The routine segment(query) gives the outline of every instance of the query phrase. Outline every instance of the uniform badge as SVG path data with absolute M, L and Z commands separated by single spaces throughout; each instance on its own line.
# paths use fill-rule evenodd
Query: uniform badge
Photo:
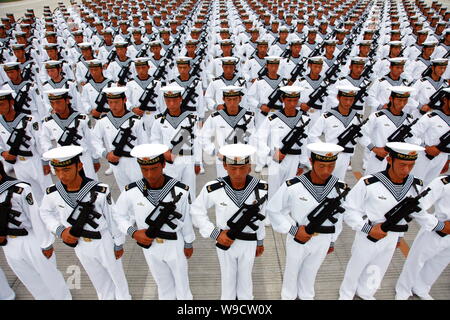
M 34 122 L 32 126 L 34 130 L 39 131 L 39 126 L 38 122 Z
M 32 193 L 30 193 L 26 196 L 26 200 L 29 205 L 33 205 L 34 203 L 32 195 Z
M 386 200 L 387 198 L 383 196 L 378 196 L 378 198 L 382 200 Z
M 109 193 L 106 198 L 107 199 L 107 203 L 110 205 L 112 205 L 111 193 Z
M 146 206 L 141 202 L 140 202 L 136 204 L 139 206 Z
M 223 202 L 221 203 L 220 204 L 220 205 L 225 207 L 226 205 L 227 207 L 227 204 Z
M 307 199 L 303 197 L 299 197 L 300 200 L 305 201 L 309 201 Z

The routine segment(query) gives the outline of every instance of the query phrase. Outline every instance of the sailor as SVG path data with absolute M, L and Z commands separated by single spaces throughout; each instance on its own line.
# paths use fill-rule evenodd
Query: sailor
M 322 206 L 328 201 L 341 195 L 348 186 L 332 175 L 338 155 L 344 148 L 337 145 L 326 143 L 312 143 L 307 146 L 311 153 L 310 160 L 313 170 L 284 182 L 269 201 L 266 210 L 274 230 L 279 233 L 286 234 L 286 265 L 282 285 L 281 298 L 285 300 L 293 300 L 297 298 L 304 300 L 313 300 L 315 295 L 314 285 L 317 273 L 326 256 L 334 250 L 334 244 L 342 230 L 342 219 L 339 202 L 330 214 L 330 219 L 317 225 L 313 224 L 315 216 L 309 214 Z
M 115 59 L 109 63 L 105 72 L 106 76 L 120 86 L 124 86 L 127 82 L 131 76 L 132 71 L 131 66 L 133 57 L 137 56 L 133 52 L 133 48 L 128 46 L 128 42 L 124 41 L 116 41 L 113 43 L 117 54 Z
M 48 230 L 60 238 L 67 245 L 74 248 L 75 253 L 86 271 L 95 289 L 100 300 L 131 300 L 121 258 L 124 252 L 123 247 L 126 238 L 119 231 L 113 218 L 114 205 L 111 196 L 110 187 L 106 184 L 90 179 L 85 176 L 80 158 L 83 148 L 79 146 L 64 146 L 52 149 L 43 154 L 43 158 L 51 162 L 59 181 L 48 188 L 40 207 L 40 214 Z
M 407 231 L 407 225 L 404 217 L 397 222 L 387 231 L 383 230 L 383 224 L 386 220 L 385 214 L 407 197 L 416 197 L 421 191 L 423 182 L 410 174 L 418 154 L 424 150 L 422 147 L 404 142 L 393 142 L 386 145 L 389 149 L 389 154 L 387 158 L 389 165 L 388 169 L 365 176 L 360 179 L 348 194 L 343 206 L 345 210 L 344 217 L 346 224 L 356 231 L 355 239 L 352 248 L 352 254 L 347 266 L 343 281 L 341 285 L 339 295 L 341 300 L 353 299 L 355 295 L 365 300 L 375 300 L 374 296 L 387 270 L 399 240 L 399 233 Z M 442 231 L 442 225 L 435 216 L 430 215 L 419 206 L 417 211 L 410 214 L 408 220 L 414 218 L 426 231 Z M 403 211 L 401 210 L 396 213 L 401 215 Z
M 2 218 L 0 218 L 0 245 L 3 249 L 7 261 L 10 267 L 36 300 L 70 300 L 72 297 L 63 277 L 56 265 L 56 259 L 53 247 L 54 237 L 46 228 L 39 214 L 39 207 L 35 201 L 29 184 L 8 176 L 5 172 L 2 164 L 0 162 L 0 194 L 2 210 Z M 12 290 L 8 287 L 8 291 L 3 291 L 3 285 L 0 298 L 13 298 L 15 294 L 3 296 Z
M 203 188 L 191 207 L 191 213 L 194 226 L 198 227 L 201 235 L 205 238 L 209 237 L 216 241 L 217 250 L 221 273 L 221 300 L 248 300 L 253 299 L 252 271 L 255 257 L 261 256 L 264 251 L 263 241 L 265 236 L 264 218 L 267 195 L 267 183 L 249 175 L 251 171 L 251 165 L 250 161 L 251 155 L 255 152 L 255 148 L 247 144 L 224 145 L 218 151 L 223 157 L 223 166 L 227 173 L 225 177 L 208 182 Z M 214 206 L 215 212 L 215 224 L 213 224 L 208 216 L 208 209 Z
M 141 178 L 126 186 L 117 201 L 114 217 L 122 233 L 130 235 L 143 249 L 143 254 L 158 288 L 158 296 L 160 300 L 193 300 L 189 285 L 187 260 L 192 256 L 194 250 L 192 244 L 195 239 L 195 234 L 192 226 L 190 214 L 190 202 L 189 187 L 164 173 L 166 161 L 164 155 L 168 150 L 168 146 L 157 144 L 143 144 L 132 148 L 131 155 L 136 158 L 141 170 Z

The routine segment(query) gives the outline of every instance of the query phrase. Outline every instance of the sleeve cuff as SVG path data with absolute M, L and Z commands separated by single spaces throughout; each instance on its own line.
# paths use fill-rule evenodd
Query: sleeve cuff
M 370 152 L 375 146 L 375 144 L 374 146 L 371 142 L 367 147 L 369 150 Z
M 330 243 L 330 248 L 334 248 L 335 243 L 333 242 Z
M 128 228 L 127 232 L 128 236 L 129 234 L 132 239 L 133 237 L 134 232 L 138 231 L 137 230 L 137 228 L 133 226 L 132 226 Z
M 439 221 L 435 228 L 434 227 L 433 231 L 442 231 L 444 229 L 445 225 L 445 223 L 441 221 Z
M 373 227 L 369 224 L 365 223 L 362 229 L 360 230 L 363 232 L 367 234 L 369 234 L 372 228 Z
M 49 165 L 49 161 L 46 161 L 42 160 L 42 165 L 44 166 Z
M 102 157 L 105 158 L 106 158 L 106 156 L 108 152 L 105 150 L 104 152 L 103 150 Z
M 187 249 L 192 249 L 193 248 L 193 244 L 191 243 L 186 243 L 185 241 L 184 246 L 184 248 Z
M 214 228 L 214 229 L 211 234 L 210 237 L 211 238 L 214 240 L 217 240 L 218 236 L 220 235 L 221 231 L 219 228 Z
M 61 238 L 62 232 L 66 229 L 63 225 L 59 225 L 61 226 L 57 226 L 59 227 L 57 228 L 55 233 L 57 237 Z
M 48 246 L 50 247 L 42 248 L 43 251 L 47 251 L 53 248 L 53 245 Z
M 114 251 L 119 251 L 123 250 L 123 245 L 114 245 Z
M 294 237 L 295 237 L 298 231 L 298 227 L 296 226 L 291 226 L 290 231 L 289 229 L 289 234 L 293 236 Z
M 100 159 L 93 159 L 95 158 L 92 159 L 93 163 L 99 163 L 100 161 Z
M 264 240 L 257 240 L 257 246 L 263 246 L 264 244 Z

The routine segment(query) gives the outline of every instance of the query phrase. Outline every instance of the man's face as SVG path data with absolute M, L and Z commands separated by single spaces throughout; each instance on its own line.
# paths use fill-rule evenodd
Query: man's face
M 152 46 L 151 45 L 150 50 L 153 55 L 160 55 L 161 47 L 162 46 Z
M 63 167 L 54 167 L 56 175 L 61 182 L 62 184 L 67 185 L 71 183 L 77 178 L 78 174 L 82 167 L 82 163 L 78 163 L 72 164 L 71 165 Z
M 141 165 L 140 167 L 143 177 L 151 184 L 153 184 L 159 180 L 160 180 L 163 175 L 163 170 L 165 167 L 165 163 L 160 162 L 152 165 Z
M 362 56 L 367 56 L 370 51 L 370 46 L 360 46 L 359 49 Z
M 415 160 L 410 160 L 392 159 L 392 158 L 388 156 L 386 161 L 390 164 L 393 171 L 399 178 L 404 179 L 409 175 L 413 168 L 415 164 Z
M 345 108 L 343 109 L 350 109 L 353 104 L 355 98 L 353 97 L 342 96 L 338 96 L 338 99 L 341 106 Z
M 54 112 L 59 114 L 64 112 L 67 108 L 69 101 L 69 99 L 60 99 L 56 100 L 50 100 L 50 103 L 52 108 Z
M 10 80 L 14 82 L 15 81 L 19 80 L 20 78 L 20 70 L 16 69 L 11 70 L 5 71 L 5 72 L 10 79 Z
M 235 70 L 235 65 L 222 65 L 224 75 L 230 76 L 234 74 Z
M 295 98 L 289 97 L 284 97 L 283 99 L 284 107 L 286 108 L 290 108 L 290 109 L 294 108 L 298 105 L 299 97 Z
M 247 176 L 251 171 L 251 166 L 250 164 L 240 165 L 229 165 L 224 163 L 223 165 L 225 170 L 227 171 L 229 178 L 230 176 L 231 181 L 240 181 L 245 180 Z
M 312 161 L 310 160 L 312 164 L 312 169 L 318 177 L 322 180 L 327 180 L 331 175 L 335 168 L 336 162 L 334 161 L 330 162 L 316 161 L 318 160 Z
M 149 66 L 147 65 L 139 65 L 135 67 L 137 73 L 140 78 L 146 78 L 148 74 L 149 68 Z
M 330 56 L 334 54 L 336 47 L 333 45 L 327 45 L 325 46 L 326 54 L 326 55 L 330 55 Z
M 133 38 L 135 42 L 140 43 L 141 41 L 141 34 L 139 33 L 133 33 Z
M 228 108 L 237 109 L 239 105 L 240 101 L 241 103 L 242 97 L 240 96 L 234 96 L 232 97 L 224 97 L 223 100 L 227 107 Z
M 9 100 L 0 100 L 0 113 L 1 115 L 5 115 L 9 113 L 11 109 L 12 107 L 13 109 L 14 101 L 11 99 L 7 99 Z
M 321 70 L 322 72 L 323 66 L 322 64 L 316 64 L 312 63 L 314 64 L 309 64 L 310 69 L 312 74 L 316 74 L 316 75 L 320 74 Z
M 118 56 L 121 57 L 125 57 L 127 53 L 127 47 L 116 47 L 116 51 Z
M 262 45 L 261 44 L 257 46 L 258 52 L 262 54 L 261 55 L 265 56 L 267 53 L 268 49 L 268 45 L 264 45 L 266 44 Z
M 404 65 L 393 65 L 395 66 L 391 66 L 391 71 L 394 77 L 398 77 L 403 73 L 404 69 Z
M 426 47 L 424 48 L 423 49 L 424 55 L 428 57 L 431 56 L 434 50 L 434 47 Z
M 178 70 L 181 75 L 185 75 L 189 73 L 190 69 L 191 69 L 189 64 L 177 64 L 177 66 Z
M 394 97 L 396 98 L 390 97 L 391 102 L 393 106 L 395 109 L 400 111 L 405 107 L 408 102 L 408 98 L 406 98 Z
M 21 49 L 17 50 L 13 50 L 14 55 L 18 58 L 16 59 L 22 60 L 25 56 L 25 50 Z
M 445 66 L 432 66 L 432 72 L 434 72 L 437 76 L 442 77 L 443 74 L 445 73 L 447 66 L 443 65 Z
M 125 110 L 125 106 L 126 98 L 121 98 L 117 99 L 107 99 L 108 104 L 113 114 L 119 114 Z
M 277 73 L 279 68 L 279 64 L 275 63 L 270 63 L 266 64 L 266 65 L 269 73 L 273 74 Z
M 182 102 L 182 97 L 170 98 L 165 97 L 164 99 L 167 107 L 170 110 L 175 110 L 173 111 L 179 110 L 180 107 Z
M 50 78 L 54 80 L 55 79 L 59 76 L 60 72 L 60 69 L 58 68 L 48 68 L 50 69 L 46 69 L 47 73 Z
M 351 64 L 350 67 L 351 72 L 357 77 L 359 77 L 362 73 L 364 69 L 364 65 L 362 64 Z
M 96 67 L 89 67 L 89 70 L 93 78 L 98 78 L 102 76 L 102 68 L 98 66 L 94 66 Z

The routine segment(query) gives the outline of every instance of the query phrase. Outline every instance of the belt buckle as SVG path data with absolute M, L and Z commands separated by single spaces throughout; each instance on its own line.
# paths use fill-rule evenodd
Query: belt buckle
M 8 237 L 13 239 L 18 237 L 14 235 L 9 235 Z
M 315 109 L 314 108 L 310 108 L 308 111 L 308 112 L 313 113 L 315 112 Z
M 25 157 L 21 156 L 19 156 L 19 160 L 21 161 L 25 161 L 27 159 Z
M 164 243 L 164 239 L 158 238 L 156 238 L 156 242 L 159 243 Z
M 314 237 L 319 235 L 320 234 L 316 232 L 311 236 Z
M 151 111 L 146 111 L 145 113 L 146 115 L 150 115 L 151 113 Z
M 93 240 L 90 238 L 83 237 L 83 240 L 86 242 L 90 242 Z

